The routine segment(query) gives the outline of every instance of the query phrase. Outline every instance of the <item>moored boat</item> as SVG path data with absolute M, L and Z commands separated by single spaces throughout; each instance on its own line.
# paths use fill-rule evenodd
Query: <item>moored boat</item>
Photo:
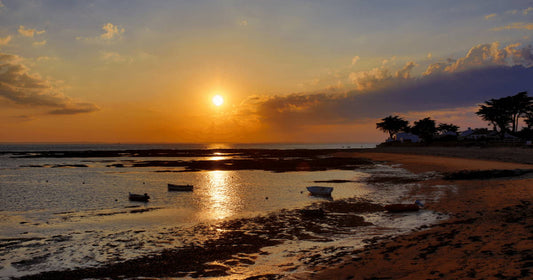
M 170 184 L 169 182 L 168 187 L 168 191 L 193 191 L 193 185 L 187 184 L 186 185 Z
M 129 200 L 131 201 L 135 201 L 148 202 L 148 201 L 150 198 L 151 197 L 146 194 L 148 193 L 141 194 L 143 195 L 139 194 L 129 193 Z
M 333 187 L 314 186 L 310 186 L 306 188 L 310 193 L 311 195 L 320 196 L 331 196 L 332 190 L 333 192 Z

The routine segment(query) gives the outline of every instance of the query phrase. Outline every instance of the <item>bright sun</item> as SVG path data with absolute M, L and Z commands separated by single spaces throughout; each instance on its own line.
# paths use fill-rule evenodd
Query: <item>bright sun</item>
M 219 106 L 221 106 L 224 102 L 224 100 L 222 96 L 220 95 L 215 95 L 212 99 L 213 104 L 218 107 Z

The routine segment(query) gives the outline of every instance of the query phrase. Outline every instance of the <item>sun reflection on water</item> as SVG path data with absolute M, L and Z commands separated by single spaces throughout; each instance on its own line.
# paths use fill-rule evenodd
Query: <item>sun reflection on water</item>
M 215 161 L 223 160 L 229 158 L 226 156 L 222 156 L 216 155 L 217 153 L 216 154 L 215 152 L 215 156 L 209 157 L 208 160 Z
M 206 199 L 206 208 L 203 215 L 210 219 L 223 219 L 234 215 L 242 206 L 241 199 L 237 191 L 235 179 L 236 174 L 232 171 L 222 171 L 218 170 L 214 171 L 205 172 L 207 177 Z

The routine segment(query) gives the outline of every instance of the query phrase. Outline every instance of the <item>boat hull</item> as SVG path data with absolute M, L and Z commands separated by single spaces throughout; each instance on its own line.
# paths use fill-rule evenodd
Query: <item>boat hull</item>
M 193 191 L 193 185 L 182 185 L 172 184 L 168 184 L 168 191 Z
M 142 195 L 138 194 L 129 193 L 129 200 L 132 201 L 148 202 L 148 201 L 150 198 L 151 197 L 146 194 Z
M 312 186 L 311 186 L 309 187 L 307 187 L 307 189 L 311 195 L 320 196 L 331 196 L 332 190 L 333 192 L 333 187 Z

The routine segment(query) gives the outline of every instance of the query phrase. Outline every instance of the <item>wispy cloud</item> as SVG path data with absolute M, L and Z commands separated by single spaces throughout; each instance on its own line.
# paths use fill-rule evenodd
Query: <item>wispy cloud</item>
M 485 15 L 485 20 L 491 20 L 496 18 L 497 17 L 501 16 L 504 18 L 509 18 L 509 16 L 511 16 L 516 17 L 517 15 L 521 16 L 520 15 L 526 16 L 531 13 L 533 13 L 533 7 L 527 7 L 529 8 L 519 9 L 507 10 L 507 11 L 500 13 L 502 14 L 494 13 L 493 13 Z
M 492 13 L 492 14 L 485 15 L 485 19 L 488 20 L 495 18 L 497 15 L 496 13 Z
M 48 61 L 53 60 L 55 59 L 48 56 L 41 56 L 37 58 L 37 61 Z
M 101 26 L 102 31 L 103 29 L 103 33 L 96 37 L 84 37 L 80 36 L 76 37 L 77 40 L 89 42 L 109 42 L 114 41 L 121 38 L 125 31 L 125 28 L 120 27 L 111 23 L 107 23 Z
M 517 22 L 504 26 L 494 28 L 490 30 L 497 31 L 514 29 L 518 29 L 533 30 L 533 23 Z
M 9 35 L 7 36 L 2 38 L 1 36 L 0 39 L 0 46 L 6 45 L 11 41 L 12 37 L 13 36 Z
M 45 33 L 45 30 L 39 30 L 28 28 L 22 25 L 20 25 L 18 31 L 19 34 L 26 37 L 34 37 L 34 35 L 39 35 Z
M 515 9 L 506 11 L 505 14 L 514 15 L 520 14 L 524 15 L 528 15 L 529 13 L 533 12 L 533 7 L 527 7 L 529 8 L 519 9 Z
M 7 101 L 27 107 L 47 107 L 52 108 L 49 114 L 73 114 L 93 112 L 100 109 L 95 104 L 84 102 L 78 102 L 68 97 L 63 94 L 63 89 L 54 85 L 52 81 L 43 78 L 37 74 L 30 74 L 29 69 L 21 63 L 22 58 L 15 55 L 0 53 L 0 98 L 5 102 Z
M 46 45 L 47 41 L 45 40 L 41 41 L 37 41 L 32 43 L 33 46 L 42 46 Z
M 80 103 L 73 103 L 67 104 L 64 106 L 60 108 L 50 111 L 49 114 L 60 115 L 70 115 L 84 113 L 88 113 L 100 110 L 99 109 L 95 104 L 79 102 Z
M 10 118 L 12 121 L 21 122 L 25 122 L 32 121 L 36 119 L 34 116 L 24 115 L 19 115 L 15 116 L 11 116 Z
M 108 63 L 112 62 L 113 63 L 128 63 L 132 62 L 132 58 L 124 56 L 116 52 L 108 52 L 104 51 L 103 53 L 102 51 L 100 56 L 102 60 Z
M 354 65 L 359 61 L 360 57 L 358 56 L 354 56 L 352 59 L 351 65 L 353 66 Z

